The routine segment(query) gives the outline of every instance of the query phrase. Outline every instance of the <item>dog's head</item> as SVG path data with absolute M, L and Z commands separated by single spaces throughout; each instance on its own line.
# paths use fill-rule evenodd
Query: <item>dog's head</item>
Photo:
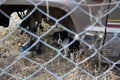
M 55 41 L 56 39 L 58 44 L 62 44 L 62 42 L 66 39 L 68 39 L 68 35 L 67 31 L 58 31 L 54 33 L 53 34 L 53 38 Z

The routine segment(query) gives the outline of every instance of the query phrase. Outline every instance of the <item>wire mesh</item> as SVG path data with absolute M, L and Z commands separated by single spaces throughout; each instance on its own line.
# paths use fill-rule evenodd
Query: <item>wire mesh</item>
M 119 75 L 120 65 L 119 57 L 120 53 L 119 48 L 120 33 L 119 29 L 120 5 L 119 7 L 120 1 L 118 0 L 59 0 L 29 0 L 13 1 L 9 2 L 8 0 L 1 0 L 0 3 L 0 33 L 0 80 L 118 80 L 120 79 Z M 56 40 L 53 39 L 53 34 L 60 31 L 65 31 L 74 39 L 70 42 L 67 42 L 67 45 L 62 46 L 58 44 Z M 68 50 L 70 47 L 77 39 L 80 43 L 80 50 L 76 51 L 77 50 L 73 50 L 72 54 L 75 59 L 71 59 L 71 54 L 69 51 L 66 57 L 65 54 L 65 50 Z M 107 25 L 110 23 L 112 25 Z

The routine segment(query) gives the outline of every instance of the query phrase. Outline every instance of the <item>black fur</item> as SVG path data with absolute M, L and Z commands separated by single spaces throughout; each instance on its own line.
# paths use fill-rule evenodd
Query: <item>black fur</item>
M 79 49 L 80 42 L 78 40 L 74 40 L 76 41 L 72 43 L 69 47 L 70 52 L 73 52 L 77 50 L 77 51 L 81 49 Z M 69 43 L 73 41 L 73 38 L 71 37 L 69 37 Z
M 53 35 L 53 39 L 56 39 L 58 41 L 60 35 L 60 39 L 62 40 L 62 44 L 63 43 L 65 39 L 70 41 L 68 41 L 68 44 L 74 40 L 73 38 L 68 36 L 68 35 L 67 31 L 57 31 L 59 32 L 55 32 Z M 73 52 L 77 50 L 77 52 L 80 48 L 79 49 L 80 42 L 77 40 L 75 40 L 76 41 L 72 43 L 68 48 L 70 52 Z
M 60 36 L 62 41 L 63 41 L 68 38 L 68 33 L 65 31 L 57 31 L 59 32 L 55 32 L 53 35 L 53 39 L 54 39 L 58 40 L 59 38 L 59 34 Z
M 35 40 L 36 41 L 34 37 L 31 37 L 28 42 L 28 43 L 23 46 L 24 45 L 21 46 L 20 51 L 23 52 L 24 51 L 34 44 Z M 36 53 L 41 55 L 42 51 L 41 46 L 42 44 L 39 42 L 28 51 L 35 52 L 36 52 Z

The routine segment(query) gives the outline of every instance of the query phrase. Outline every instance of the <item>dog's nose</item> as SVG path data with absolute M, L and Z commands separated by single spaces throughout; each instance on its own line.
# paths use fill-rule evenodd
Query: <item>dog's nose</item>
M 61 44 L 62 42 L 62 40 L 60 38 L 58 41 L 58 44 Z

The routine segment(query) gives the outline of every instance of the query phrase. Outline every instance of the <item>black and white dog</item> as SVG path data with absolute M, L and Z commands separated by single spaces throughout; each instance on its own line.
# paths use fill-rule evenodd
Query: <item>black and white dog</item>
M 57 43 L 63 47 L 67 45 L 74 40 L 74 39 L 68 35 L 67 31 L 59 31 L 54 33 L 53 34 L 53 39 L 57 40 Z M 65 56 L 69 55 L 67 54 L 70 53 L 71 60 L 73 61 L 74 59 L 74 51 L 80 51 L 80 42 L 77 40 L 75 40 L 76 41 L 72 43 L 69 47 L 64 49 Z

